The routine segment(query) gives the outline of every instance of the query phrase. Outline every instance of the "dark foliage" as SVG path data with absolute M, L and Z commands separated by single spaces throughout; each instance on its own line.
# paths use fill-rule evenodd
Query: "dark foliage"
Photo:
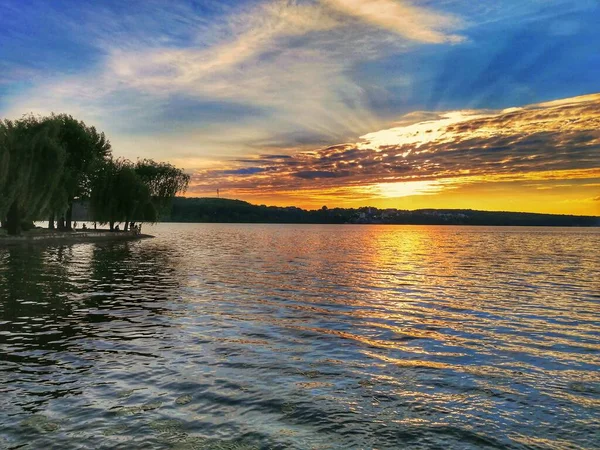
M 49 228 L 56 228 L 70 230 L 74 203 L 88 202 L 91 206 L 93 220 L 113 226 L 114 222 L 145 221 L 157 221 L 160 212 L 168 207 L 172 198 L 179 192 L 185 191 L 189 177 L 180 170 L 168 164 L 145 159 L 135 164 L 126 160 L 113 160 L 111 153 L 111 145 L 103 133 L 66 114 L 52 115 L 48 117 L 26 116 L 16 121 L 0 120 L 0 220 L 10 234 L 17 235 L 34 220 L 49 218 Z
M 253 205 L 244 201 L 212 198 L 188 198 L 176 197 L 173 202 L 170 215 L 165 216 L 164 220 L 175 222 L 269 223 L 294 223 L 339 224 L 349 223 L 360 224 L 404 224 L 427 225 L 480 225 L 533 226 L 600 226 L 600 217 L 507 212 L 494 212 L 470 210 L 443 210 L 427 209 L 414 211 L 370 208 L 365 207 L 355 209 L 337 208 L 313 210 L 305 210 L 294 207 L 280 207 L 260 205 Z

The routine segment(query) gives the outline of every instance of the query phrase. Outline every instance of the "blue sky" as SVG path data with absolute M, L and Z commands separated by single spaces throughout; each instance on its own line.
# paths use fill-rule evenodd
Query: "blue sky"
M 230 172 L 245 169 L 235 166 L 235 161 L 271 153 L 291 154 L 358 140 L 364 135 L 449 111 L 491 111 L 600 92 L 600 2 L 593 0 L 507 0 L 487 1 L 447 0 L 298 0 L 238 1 L 0 0 L 0 116 L 13 118 L 25 113 L 68 112 L 98 126 L 110 136 L 116 155 L 171 160 L 191 171 L 221 168 Z

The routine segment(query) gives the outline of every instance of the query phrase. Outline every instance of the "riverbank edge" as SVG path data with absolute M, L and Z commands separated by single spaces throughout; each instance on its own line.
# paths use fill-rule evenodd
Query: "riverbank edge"
M 59 232 L 44 234 L 30 234 L 26 232 L 22 235 L 18 236 L 0 236 L 0 246 L 24 243 L 52 243 L 56 242 L 61 243 L 81 243 L 105 241 L 132 240 L 155 238 L 151 235 L 120 231 L 119 232 L 101 231 L 73 231 L 71 232 Z

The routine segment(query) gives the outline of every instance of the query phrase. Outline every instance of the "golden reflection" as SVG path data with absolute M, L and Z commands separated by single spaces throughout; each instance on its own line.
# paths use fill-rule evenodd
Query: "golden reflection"
M 484 358 L 500 353 L 527 354 L 537 358 L 553 358 L 566 364 L 597 363 L 600 344 L 582 341 L 577 346 L 590 354 L 564 352 L 554 347 L 572 345 L 577 334 L 568 326 L 552 320 L 563 320 L 570 301 L 568 292 L 559 292 L 551 299 L 544 299 L 546 319 L 542 320 L 535 316 L 534 289 L 555 285 L 561 279 L 549 278 L 539 258 L 557 253 L 556 241 L 547 238 L 523 240 L 519 230 L 491 234 L 486 228 L 459 228 L 412 226 L 379 226 L 360 229 L 360 234 L 353 233 L 356 228 L 348 228 L 349 251 L 360 247 L 360 254 L 346 253 L 345 247 L 340 248 L 344 259 L 331 258 L 328 265 L 317 270 L 327 277 L 334 277 L 338 284 L 337 295 L 342 295 L 346 308 L 342 314 L 337 307 L 286 304 L 287 308 L 301 310 L 329 321 L 360 319 L 358 323 L 353 322 L 357 332 L 316 326 L 302 326 L 292 322 L 286 325 L 292 329 L 349 339 L 370 348 L 361 350 L 366 356 L 404 367 L 422 367 L 453 370 L 484 377 L 515 377 L 512 368 L 477 364 L 464 364 L 463 358 L 471 351 Z M 480 335 L 496 329 L 516 330 L 509 340 L 491 342 Z M 569 314 L 569 320 L 586 323 L 588 312 L 573 310 Z M 519 302 L 504 297 L 506 289 L 513 291 L 519 285 Z M 556 335 L 547 342 L 535 337 L 547 333 L 550 325 Z M 377 350 L 408 352 L 411 358 L 402 358 Z M 519 370 L 536 371 L 533 363 L 520 361 Z M 566 251 L 572 243 L 567 240 L 560 244 Z M 534 265 L 529 257 L 539 259 Z M 557 262 L 552 259 L 547 262 L 556 266 Z M 328 289 L 323 289 L 323 296 L 328 296 Z M 559 264 L 569 265 L 568 260 Z
M 395 358 L 363 349 L 362 353 L 369 357 L 383 361 L 387 363 L 391 363 L 398 367 L 413 368 L 423 368 L 443 370 L 451 370 L 476 376 L 506 378 L 514 377 L 513 371 L 494 366 L 486 365 L 471 365 L 444 363 L 438 361 L 412 358 L 408 359 Z

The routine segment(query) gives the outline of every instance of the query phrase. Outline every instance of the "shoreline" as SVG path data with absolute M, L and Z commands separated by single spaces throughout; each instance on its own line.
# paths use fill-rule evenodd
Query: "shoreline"
M 581 225 L 577 224 L 573 225 L 553 224 L 528 224 L 516 223 L 512 224 L 460 223 L 445 223 L 441 222 L 429 223 L 411 223 L 405 222 L 401 223 L 381 222 L 347 222 L 343 223 L 327 222 L 270 222 L 246 221 L 242 222 L 226 221 L 211 221 L 162 221 L 161 224 L 226 224 L 249 225 L 333 225 L 338 226 L 342 225 L 357 226 L 362 226 L 366 225 L 373 226 L 440 226 L 459 227 L 463 226 L 472 227 L 520 227 L 524 228 L 528 227 L 535 228 L 600 228 L 600 218 L 598 224 L 588 225 L 589 224 Z
M 34 232 L 37 230 L 33 230 L 24 233 L 18 236 L 0 235 L 0 246 L 12 244 L 29 243 L 50 243 L 54 242 L 69 243 L 84 243 L 89 242 L 135 240 L 153 238 L 154 236 L 146 234 L 138 234 L 128 231 L 124 231 L 112 232 L 108 230 L 64 231 L 54 231 L 46 230 L 46 232 Z

